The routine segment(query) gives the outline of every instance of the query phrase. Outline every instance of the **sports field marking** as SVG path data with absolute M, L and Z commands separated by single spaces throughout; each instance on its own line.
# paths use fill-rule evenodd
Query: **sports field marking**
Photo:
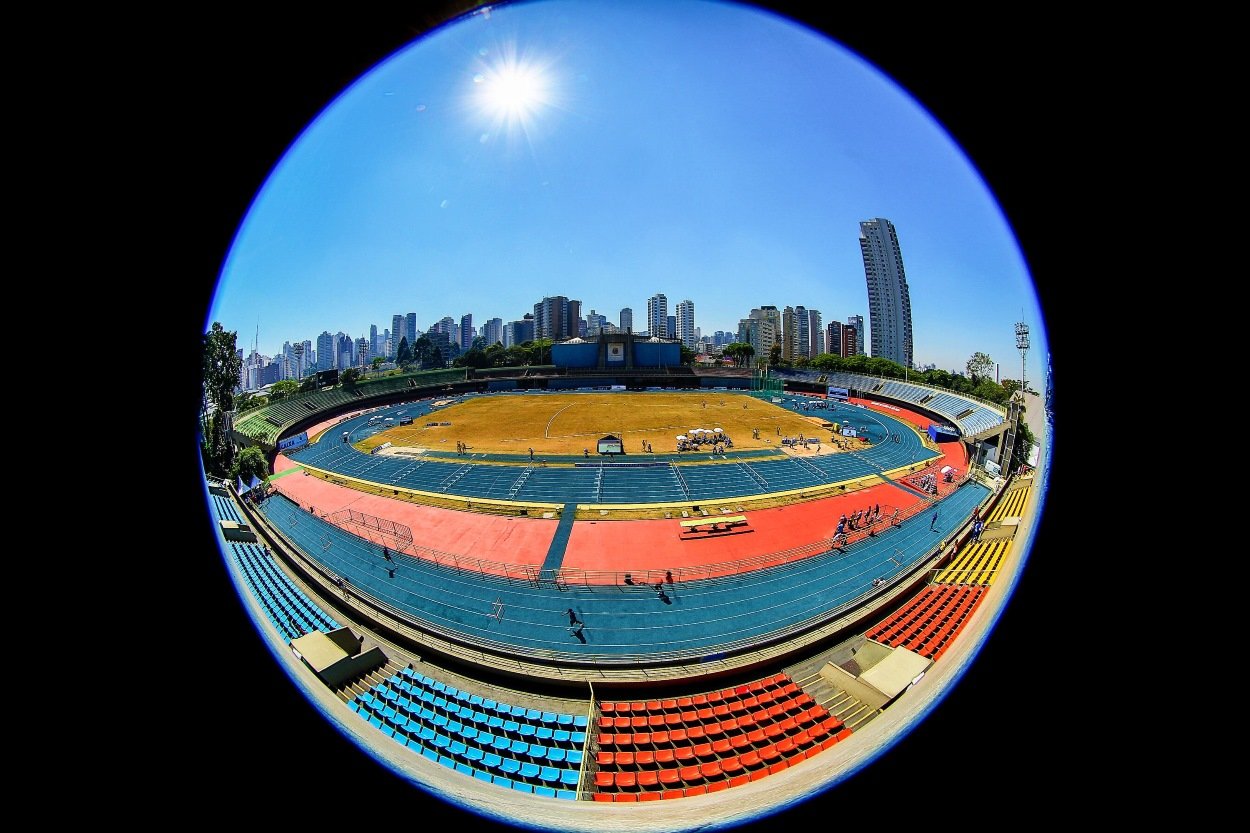
M 549 431 L 551 425 L 558 416 L 564 411 L 573 406 L 573 402 L 570 403 L 557 411 L 552 415 L 548 421 L 544 430 L 544 438 L 551 439 Z

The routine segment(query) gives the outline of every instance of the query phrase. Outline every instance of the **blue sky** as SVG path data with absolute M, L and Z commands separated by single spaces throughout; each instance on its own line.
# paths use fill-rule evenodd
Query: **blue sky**
M 568 295 L 616 323 L 620 308 L 630 307 L 641 330 L 648 296 L 663 292 L 671 308 L 689 298 L 704 334 L 735 328 L 754 306 L 819 308 L 826 322 L 869 313 L 858 239 L 859 221 L 886 217 L 897 229 L 911 294 L 916 363 L 961 370 L 973 351 L 988 352 L 1008 379 L 1020 377 L 1013 325 L 1022 319 L 1032 328 L 1027 377 L 1039 389 L 1046 347 L 1043 322 L 1028 270 L 1006 219 L 970 161 L 926 110 L 882 73 L 823 35 L 761 9 L 699 0 L 620 2 L 543 0 L 480 13 L 437 30 L 390 56 L 350 87 L 296 138 L 255 199 L 226 258 L 208 322 L 219 321 L 250 351 L 258 326 L 261 352 L 274 355 L 285 341 L 314 340 L 324 330 L 367 336 L 370 323 L 389 329 L 392 314 L 415 312 L 422 331 L 442 317 L 517 320 L 545 295 Z

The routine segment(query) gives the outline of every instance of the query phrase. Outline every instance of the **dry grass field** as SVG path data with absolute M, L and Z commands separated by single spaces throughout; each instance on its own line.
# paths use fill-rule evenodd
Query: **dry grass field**
M 389 440 L 395 447 L 455 452 L 457 442 L 467 443 L 473 453 L 527 454 L 533 447 L 536 459 L 546 455 L 578 455 L 586 448 L 595 456 L 597 440 L 608 434 L 621 438 L 627 456 L 644 454 L 643 443 L 650 443 L 654 453 L 675 453 L 678 436 L 695 428 L 720 429 L 734 440 L 734 450 L 777 449 L 783 436 L 818 436 L 827 444 L 833 432 L 820 424 L 837 420 L 837 412 L 815 411 L 801 415 L 745 394 L 697 391 L 693 392 L 603 392 L 484 396 L 439 408 L 409 426 L 394 427 L 356 445 L 364 451 Z M 426 427 L 426 422 L 449 422 L 448 426 Z M 753 439 L 753 429 L 759 429 L 759 439 Z M 826 444 L 823 451 L 834 450 Z

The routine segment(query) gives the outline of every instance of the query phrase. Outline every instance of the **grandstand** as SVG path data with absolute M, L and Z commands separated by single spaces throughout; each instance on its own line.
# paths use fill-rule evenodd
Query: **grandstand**
M 626 464 L 556 455 L 539 467 L 523 454 L 426 452 L 410 457 L 361 450 L 400 409 L 421 425 L 438 397 L 523 395 L 439 372 L 418 389 L 391 379 L 361 395 L 328 390 L 265 407 L 236 422 L 237 434 L 272 451 L 282 437 L 306 430 L 310 444 L 277 454 L 264 499 L 245 501 L 232 485 L 205 481 L 212 516 L 251 525 L 259 543 L 220 542 L 240 594 L 288 670 L 304 684 L 329 722 L 417 784 L 485 814 L 567 831 L 627 825 L 636 830 L 691 829 L 788 803 L 864 764 L 890 734 L 919 716 L 976 648 L 964 634 L 984 626 L 1024 559 L 1012 542 L 1037 511 L 1029 478 L 992 478 L 969 471 L 964 444 L 927 442 L 923 422 L 939 416 L 964 432 L 994 430 L 1005 418 L 983 402 L 851 374 L 824 374 L 828 383 L 850 388 L 858 418 L 870 426 L 859 445 L 842 453 L 809 456 L 795 449 L 741 450 L 711 460 L 666 453 Z M 909 481 L 950 462 L 962 475 L 932 496 Z M 808 397 L 765 391 L 765 401 L 798 414 Z M 620 804 L 684 807 L 678 816 L 620 808 Z M 974 513 L 988 521 L 981 542 L 970 540 Z M 832 531 L 839 514 L 859 520 L 840 537 Z

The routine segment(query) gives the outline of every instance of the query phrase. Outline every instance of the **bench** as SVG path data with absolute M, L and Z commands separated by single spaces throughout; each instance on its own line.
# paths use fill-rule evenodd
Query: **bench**
M 725 517 L 697 518 L 679 522 L 685 532 L 696 532 L 703 531 L 707 532 L 720 531 L 722 527 L 726 530 L 739 526 L 747 525 L 747 519 L 743 514 Z

